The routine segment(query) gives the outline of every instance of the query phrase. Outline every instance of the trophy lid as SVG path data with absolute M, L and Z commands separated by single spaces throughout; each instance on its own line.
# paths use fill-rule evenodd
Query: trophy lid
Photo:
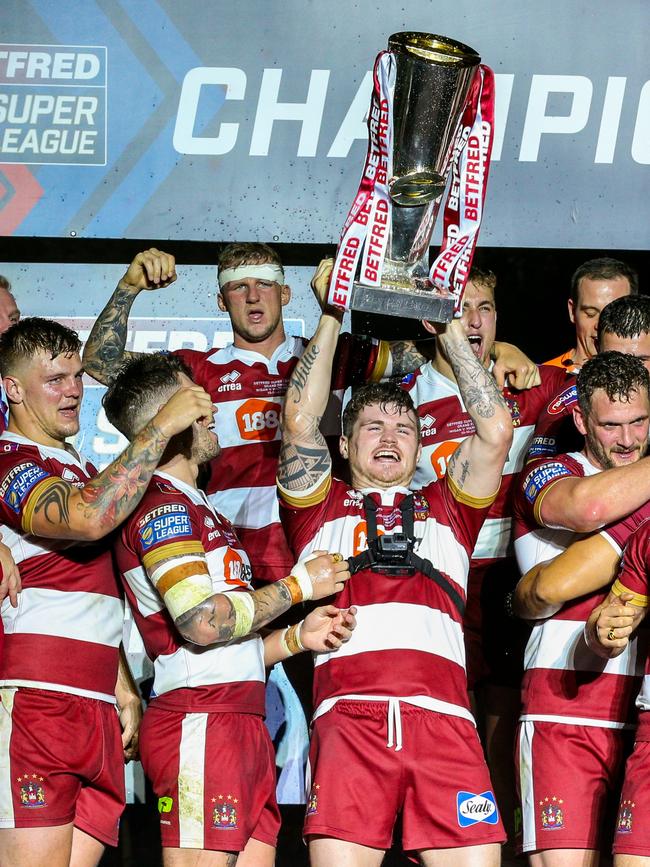
M 465 44 L 443 36 L 422 32 L 405 31 L 393 34 L 388 39 L 388 50 L 402 52 L 434 63 L 454 65 L 460 67 L 471 67 L 480 64 L 481 58 L 475 50 Z

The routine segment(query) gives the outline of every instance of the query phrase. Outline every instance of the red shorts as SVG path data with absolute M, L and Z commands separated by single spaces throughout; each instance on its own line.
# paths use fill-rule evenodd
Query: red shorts
M 275 796 L 275 758 L 272 745 L 262 718 L 251 714 L 221 713 L 188 713 L 158 709 L 154 703 L 146 709 L 141 729 L 140 746 L 142 764 L 158 798 L 162 843 L 164 848 L 190 848 L 230 852 L 242 851 L 251 837 L 275 848 L 280 824 L 280 817 Z
M 319 835 L 344 840 L 379 849 L 391 847 L 393 830 L 398 814 L 402 813 L 402 837 L 404 850 L 451 848 L 504 842 L 505 836 L 492 791 L 489 775 L 475 727 L 469 721 L 400 703 L 403 749 L 387 748 L 388 703 L 383 702 L 342 701 L 315 721 L 310 752 L 311 783 L 304 828 L 305 835 Z
M 109 703 L 75 695 L 43 690 L 3 687 L 0 692 L 0 828 L 23 828 L 57 826 L 70 823 L 105 844 L 117 846 L 119 821 L 125 804 L 124 761 L 119 722 L 115 707 Z
M 644 740 L 635 742 L 633 753 L 627 761 L 620 802 L 616 819 L 613 850 L 615 854 L 626 854 L 650 857 L 650 828 L 647 821 L 650 790 L 650 743 Z
M 610 851 L 615 815 L 625 758 L 632 733 L 618 729 L 535 721 L 519 723 L 516 759 L 519 789 L 522 806 L 522 830 L 518 848 L 523 852 L 568 848 Z

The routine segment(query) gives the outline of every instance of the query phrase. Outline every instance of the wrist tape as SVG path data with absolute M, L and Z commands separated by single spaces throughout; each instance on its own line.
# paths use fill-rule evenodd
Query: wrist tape
M 229 593 L 228 592 L 227 597 L 233 606 L 235 618 L 235 622 L 233 634 L 234 639 L 240 638 L 250 633 L 255 611 L 255 605 L 252 596 L 249 592 L 244 592 L 238 591 Z

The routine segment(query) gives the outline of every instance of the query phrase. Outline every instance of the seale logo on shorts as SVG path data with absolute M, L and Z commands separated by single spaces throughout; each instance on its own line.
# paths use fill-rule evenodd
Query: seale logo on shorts
M 491 791 L 486 791 L 480 794 L 460 791 L 457 795 L 457 819 L 460 827 L 467 827 L 482 822 L 494 825 L 498 824 L 498 811 L 494 795 Z

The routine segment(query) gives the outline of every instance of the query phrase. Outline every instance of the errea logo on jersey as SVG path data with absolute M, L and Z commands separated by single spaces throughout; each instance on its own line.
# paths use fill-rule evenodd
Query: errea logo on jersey
M 428 413 L 420 419 L 421 429 L 421 437 L 425 438 L 436 434 L 437 430 L 435 426 L 436 418 Z
M 240 378 L 240 373 L 235 370 L 227 373 L 220 377 L 222 385 L 217 388 L 217 392 L 236 391 L 240 391 L 242 388 L 242 384 L 235 381 Z

